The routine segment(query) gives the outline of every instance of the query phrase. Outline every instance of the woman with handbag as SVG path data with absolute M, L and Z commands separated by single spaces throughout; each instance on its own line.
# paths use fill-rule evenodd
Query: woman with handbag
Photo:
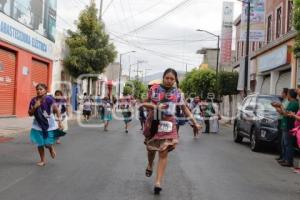
M 151 87 L 148 93 L 148 98 L 147 102 L 142 105 L 150 111 L 147 117 L 146 124 L 144 132 L 145 137 L 145 143 L 147 147 L 148 155 L 148 165 L 146 169 L 145 175 L 149 178 L 152 174 L 153 170 L 153 162 L 157 151 L 159 154 L 159 159 L 157 167 L 157 173 L 155 181 L 154 194 L 159 195 L 162 189 L 161 184 L 162 179 L 164 175 L 167 164 L 168 153 L 174 149 L 178 143 L 178 136 L 176 126 L 176 118 L 175 114 L 176 110 L 176 105 L 180 106 L 186 116 L 190 118 L 197 130 L 201 129 L 201 126 L 197 124 L 191 113 L 184 102 L 184 98 L 181 92 L 175 86 L 178 81 L 177 72 L 173 69 L 170 68 L 165 71 L 163 75 L 163 83 L 154 85 Z
M 56 135 L 55 131 L 59 128 L 59 129 L 63 129 L 63 127 L 59 110 L 55 104 L 55 101 L 53 97 L 47 95 L 47 86 L 41 83 L 36 86 L 37 97 L 32 98 L 30 103 L 29 108 L 28 114 L 34 117 L 33 123 L 31 131 L 30 136 L 31 141 L 37 145 L 37 146 L 41 161 L 36 164 L 39 166 L 45 166 L 46 162 L 45 155 L 45 148 L 48 148 L 51 156 L 54 160 L 56 153 L 53 145 L 55 144 L 56 140 Z M 54 114 L 56 114 L 58 118 L 58 125 L 55 119 Z

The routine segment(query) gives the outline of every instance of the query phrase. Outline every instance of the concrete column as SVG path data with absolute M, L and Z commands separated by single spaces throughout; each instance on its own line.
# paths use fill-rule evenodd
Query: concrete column
M 271 74 L 270 89 L 270 93 L 271 95 L 275 95 L 276 93 L 276 85 L 278 81 L 280 75 L 279 71 L 272 71 Z
M 291 88 L 296 88 L 297 86 L 297 60 L 295 56 L 295 55 L 290 56 L 292 57 L 291 62 Z
M 256 80 L 257 82 L 255 90 L 255 93 L 260 93 L 261 92 L 261 88 L 264 80 L 264 76 L 260 75 L 257 75 Z

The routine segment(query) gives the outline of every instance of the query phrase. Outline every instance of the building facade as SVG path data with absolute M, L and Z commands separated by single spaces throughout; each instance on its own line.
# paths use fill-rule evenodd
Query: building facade
M 265 1 L 265 42 L 250 42 L 249 51 L 250 53 L 248 87 L 248 91 L 264 94 L 274 94 L 279 95 L 283 88 L 294 88 L 298 85 L 297 80 L 297 65 L 295 56 L 292 51 L 295 41 L 296 32 L 293 28 L 293 0 L 274 0 L 270 1 Z M 240 40 L 241 22 L 241 17 L 239 17 L 235 20 L 234 24 L 236 28 L 236 53 L 233 60 L 235 61 L 233 64 L 234 69 L 239 70 L 241 76 L 243 69 L 241 66 L 245 63 L 244 58 L 246 50 L 246 46 L 245 41 Z
M 196 53 L 204 55 L 203 56 L 203 60 L 200 66 L 202 68 L 209 68 L 215 70 L 216 70 L 217 64 L 217 57 L 218 49 L 216 48 L 203 48 Z
M 14 116 L 19 117 L 23 117 L 27 116 L 29 101 L 36 95 L 35 86 L 39 83 L 44 83 L 48 85 L 50 92 L 51 90 L 52 74 L 53 64 L 54 38 L 56 22 L 56 0 L 50 0 L 38 1 L 41 3 L 34 4 L 35 1 L 26 0 L 20 1 L 5 1 L 0 4 L 0 117 L 9 117 Z

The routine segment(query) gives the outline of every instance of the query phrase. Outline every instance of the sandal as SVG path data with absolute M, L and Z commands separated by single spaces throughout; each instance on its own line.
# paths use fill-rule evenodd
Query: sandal
M 146 169 L 145 173 L 146 177 L 151 177 L 153 172 L 153 170 Z

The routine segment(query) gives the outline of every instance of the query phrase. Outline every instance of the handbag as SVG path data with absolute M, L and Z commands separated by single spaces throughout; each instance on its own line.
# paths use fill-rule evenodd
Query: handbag
M 154 137 L 154 136 L 158 131 L 159 122 L 158 117 L 158 112 L 155 113 L 157 113 L 157 117 L 158 118 L 154 119 L 154 111 L 150 111 L 149 110 L 148 115 L 146 119 L 144 131 L 143 133 L 146 139 L 150 139 Z
M 67 133 L 64 131 L 60 129 L 56 129 L 54 132 L 54 136 L 55 138 L 59 138 L 65 136 Z

